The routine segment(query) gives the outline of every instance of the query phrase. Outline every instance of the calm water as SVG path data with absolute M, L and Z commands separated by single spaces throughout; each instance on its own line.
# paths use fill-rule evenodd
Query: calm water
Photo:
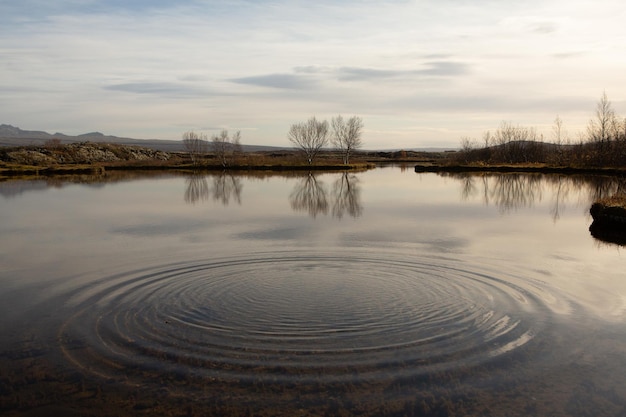
M 626 279 L 623 247 L 591 237 L 590 202 L 624 186 L 609 178 L 526 175 L 454 175 L 416 174 L 410 168 L 388 167 L 361 173 L 329 173 L 255 176 L 142 174 L 0 182 L 0 412 L 15 415 L 60 413 L 82 415 L 293 415 L 626 416 Z

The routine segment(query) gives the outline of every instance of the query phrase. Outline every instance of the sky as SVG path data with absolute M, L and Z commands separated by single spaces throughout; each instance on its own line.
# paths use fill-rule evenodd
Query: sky
M 578 140 L 592 117 L 597 103 L 605 91 L 616 113 L 626 118 L 626 12 L 622 0 L 348 0 L 344 1 L 254 0 L 5 0 L 0 3 L 0 122 L 26 129 L 73 135 L 96 131 L 121 137 L 180 140 L 184 132 L 192 130 L 212 136 L 222 130 L 241 131 L 241 144 L 287 146 L 289 126 L 314 117 L 330 121 L 335 115 L 363 118 L 363 149 L 458 148 L 463 137 L 480 141 L 485 131 L 494 131 L 504 122 L 537 129 L 549 142 L 557 115 L 572 140 Z

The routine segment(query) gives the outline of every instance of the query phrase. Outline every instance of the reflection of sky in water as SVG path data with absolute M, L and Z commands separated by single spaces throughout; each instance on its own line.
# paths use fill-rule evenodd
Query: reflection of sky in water
M 523 268 L 547 279 L 599 310 L 604 305 L 613 313 L 618 311 L 626 286 L 621 279 L 621 251 L 618 247 L 599 244 L 588 234 L 590 188 L 564 180 L 518 177 L 500 179 L 496 176 L 464 178 L 445 177 L 387 168 L 356 174 L 352 182 L 357 192 L 355 216 L 346 209 L 341 218 L 333 215 L 332 207 L 337 195 L 332 188 L 341 178 L 341 174 L 315 174 L 316 193 L 326 199 L 328 209 L 312 216 L 306 201 L 308 190 L 297 189 L 305 183 L 302 178 L 285 176 L 258 178 L 244 176 L 231 179 L 207 175 L 205 188 L 185 177 L 171 176 L 99 185 L 62 184 L 45 190 L 38 181 L 31 190 L 21 181 L 18 194 L 9 181 L 0 186 L 12 191 L 10 196 L 0 199 L 0 232 L 3 237 L 0 248 L 5 271 L 37 269 L 51 262 L 60 271 L 106 268 L 112 258 L 121 263 L 132 263 L 135 256 L 149 263 L 160 258 L 183 259 L 261 251 L 270 243 L 273 249 L 281 245 L 317 248 L 349 247 L 394 248 L 407 255 L 446 253 L 469 259 L 476 259 L 514 269 Z M 190 184 L 202 192 L 215 193 L 218 185 L 223 192 L 234 192 L 226 205 L 222 196 L 210 194 L 191 203 L 187 200 Z M 301 208 L 294 210 L 293 197 L 297 194 Z M 607 294 L 615 293 L 607 304 L 600 301 Z M 235 191 L 226 187 L 235 183 Z
M 451 370 L 488 361 L 505 382 L 527 379 L 546 404 L 560 391 L 583 386 L 591 379 L 622 387 L 626 308 L 626 280 L 623 276 L 623 247 L 599 243 L 590 236 L 588 208 L 595 195 L 611 186 L 567 178 L 527 176 L 442 176 L 388 168 L 356 174 L 320 173 L 313 176 L 279 176 L 171 175 L 84 185 L 56 180 L 50 189 L 40 182 L 0 183 L 0 330 L 4 346 L 31 338 L 23 332 L 51 333 L 42 346 L 62 345 L 73 364 L 82 364 L 88 372 L 129 370 L 129 380 L 149 369 L 159 369 L 168 361 L 147 352 L 162 349 L 182 363 L 181 376 L 189 371 L 184 364 L 208 376 L 250 376 L 246 363 L 252 361 L 254 378 L 274 379 L 262 365 L 273 364 L 293 370 L 281 376 L 288 380 L 307 368 L 313 377 L 350 378 L 372 377 L 413 376 L 438 367 Z M 479 380 L 468 384 L 484 394 L 498 387 Z M 529 393 L 528 384 L 512 394 L 521 398 Z M 346 364 L 359 369 L 344 373 Z M 290 355 L 286 346 L 303 355 Z
M 196 220 L 180 219 L 177 221 L 172 221 L 172 219 L 163 219 L 163 221 L 158 223 L 147 223 L 116 227 L 111 229 L 110 232 L 137 237 L 154 237 L 186 234 L 207 226 L 206 222 L 201 222 Z
M 307 231 L 306 229 L 294 227 L 280 227 L 276 228 L 260 228 L 257 230 L 253 230 L 246 232 L 240 233 L 236 235 L 238 239 L 279 240 L 294 240 L 305 236 Z

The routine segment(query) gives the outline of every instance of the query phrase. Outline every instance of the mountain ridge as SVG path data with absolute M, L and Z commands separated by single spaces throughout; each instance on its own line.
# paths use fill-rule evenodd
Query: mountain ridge
M 88 142 L 105 143 L 140 146 L 167 152 L 180 152 L 185 150 L 182 141 L 173 140 L 151 139 L 136 139 L 106 135 L 100 132 L 90 132 L 74 136 L 64 134 L 59 132 L 52 134 L 44 131 L 26 130 L 7 124 L 0 124 L 0 146 L 17 146 L 42 145 L 46 142 L 53 139 L 57 139 L 63 144 L 79 142 Z M 242 145 L 245 151 L 269 151 L 274 150 L 293 149 L 290 147 L 285 147 L 254 145 Z

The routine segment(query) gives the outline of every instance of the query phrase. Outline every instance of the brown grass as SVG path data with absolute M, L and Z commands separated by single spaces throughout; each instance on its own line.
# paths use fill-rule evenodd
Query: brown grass
M 617 194 L 610 197 L 605 198 L 599 201 L 599 203 L 603 204 L 608 207 L 619 207 L 626 208 L 626 194 Z

